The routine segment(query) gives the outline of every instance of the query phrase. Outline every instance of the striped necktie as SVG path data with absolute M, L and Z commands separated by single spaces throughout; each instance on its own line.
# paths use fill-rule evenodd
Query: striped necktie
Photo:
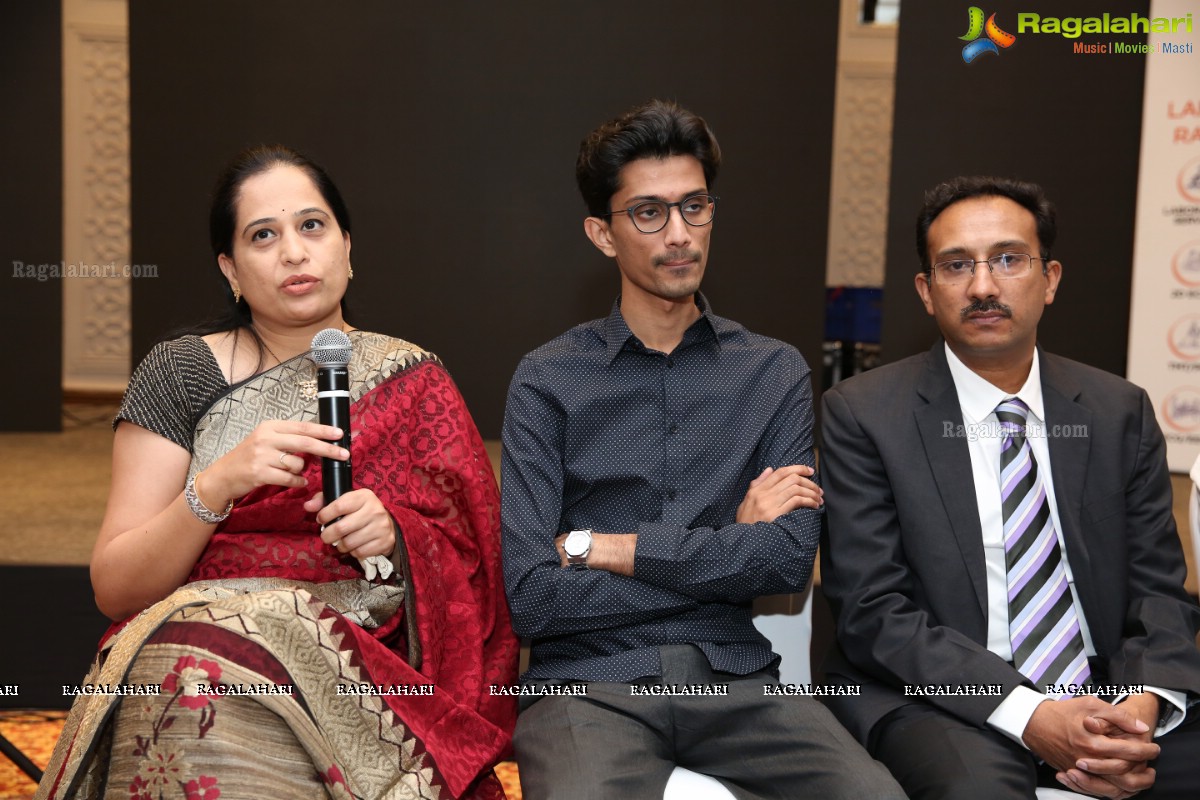
M 1046 684 L 1085 684 L 1091 676 L 1079 624 L 1061 557 L 1059 544 L 1044 485 L 1026 435 L 1028 406 L 1018 398 L 1002 401 L 995 411 L 1002 431 L 1001 458 L 1001 491 L 1008 592 L 1010 637 L 1016 668 L 1042 690 Z M 1057 698 L 1071 697 L 1071 692 Z

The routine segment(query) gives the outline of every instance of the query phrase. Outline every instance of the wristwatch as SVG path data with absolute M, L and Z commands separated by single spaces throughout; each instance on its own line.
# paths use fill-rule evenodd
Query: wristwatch
M 574 569 L 584 569 L 588 567 L 587 560 L 592 544 L 592 530 L 572 530 L 564 541 L 564 550 L 567 555 L 567 564 Z

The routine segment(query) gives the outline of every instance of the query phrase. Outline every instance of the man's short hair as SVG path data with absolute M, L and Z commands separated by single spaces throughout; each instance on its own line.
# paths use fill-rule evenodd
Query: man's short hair
M 931 269 L 931 260 L 928 251 L 928 230 L 936 218 L 950 206 L 958 202 L 976 197 L 997 196 L 1009 199 L 1031 212 L 1035 218 L 1041 258 L 1048 260 L 1057 235 L 1055 207 L 1046 197 L 1042 188 L 1034 183 L 1014 179 L 985 176 L 960 176 L 939 184 L 925 193 L 923 206 L 917 218 L 916 233 L 917 251 L 924 271 L 927 275 Z
M 630 162 L 644 158 L 666 158 L 670 156 L 687 155 L 695 157 L 702 166 L 707 186 L 711 191 L 720 163 L 720 148 L 714 135 L 704 119 L 671 101 L 651 100 L 602 125 L 591 133 L 581 142 L 576 167 L 576 180 L 590 215 L 601 216 L 608 212 L 611 198 L 619 190 L 619 172 Z

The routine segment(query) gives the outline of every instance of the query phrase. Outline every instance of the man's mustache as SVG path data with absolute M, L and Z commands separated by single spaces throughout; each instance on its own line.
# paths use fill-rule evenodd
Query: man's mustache
M 701 252 L 697 250 L 689 251 L 683 249 L 678 251 L 670 251 L 652 258 L 652 264 L 655 266 L 660 266 L 669 262 L 693 261 L 698 262 L 701 258 Z
M 1011 318 L 1012 312 L 1010 307 L 996 300 L 977 300 L 961 310 L 960 314 L 963 321 L 973 314 L 980 313 L 999 312 L 1006 317 Z

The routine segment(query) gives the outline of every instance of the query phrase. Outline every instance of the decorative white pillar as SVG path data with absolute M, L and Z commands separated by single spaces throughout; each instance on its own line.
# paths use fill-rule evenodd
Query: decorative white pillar
M 128 381 L 130 366 L 130 221 L 128 20 L 126 0 L 63 0 L 63 282 L 63 387 L 67 392 L 120 393 Z
M 842 0 L 836 90 L 827 267 L 827 286 L 882 287 L 884 282 L 896 53 L 897 25 L 859 23 L 859 0 Z

